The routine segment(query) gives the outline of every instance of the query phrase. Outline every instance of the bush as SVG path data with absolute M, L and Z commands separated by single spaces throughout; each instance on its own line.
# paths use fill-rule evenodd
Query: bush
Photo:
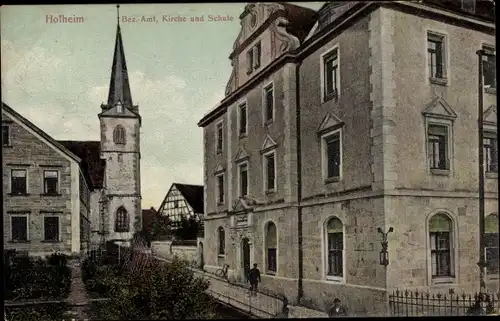
M 209 285 L 204 279 L 196 278 L 191 270 L 189 270 L 186 262 L 176 261 L 162 265 L 156 264 L 150 264 L 144 267 L 140 272 L 132 275 L 127 272 L 121 274 L 115 269 L 111 267 L 103 267 L 98 273 L 98 280 L 88 280 L 89 287 L 101 287 L 112 300 L 94 304 L 93 307 L 100 319 L 111 319 L 130 320 L 145 319 L 154 320 L 215 318 L 213 299 L 205 293 Z
M 67 310 L 66 304 L 47 304 L 37 307 L 32 307 L 6 308 L 6 315 L 8 321 L 46 321 L 63 320 Z
M 5 289 L 5 299 L 57 299 L 68 295 L 70 290 L 71 282 L 71 271 L 67 265 L 67 258 L 59 254 L 52 255 L 48 260 L 36 259 L 26 256 L 15 256 L 4 253 L 4 262 L 6 286 Z

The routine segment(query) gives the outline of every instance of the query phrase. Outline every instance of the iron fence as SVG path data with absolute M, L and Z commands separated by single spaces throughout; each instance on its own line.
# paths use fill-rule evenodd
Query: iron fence
M 499 305 L 500 293 L 477 294 L 455 294 L 451 289 L 448 295 L 439 293 L 432 293 L 405 290 L 405 291 L 395 290 L 389 297 L 389 305 L 391 316 L 461 316 L 475 314 L 479 315 L 492 314 L 499 314 Z

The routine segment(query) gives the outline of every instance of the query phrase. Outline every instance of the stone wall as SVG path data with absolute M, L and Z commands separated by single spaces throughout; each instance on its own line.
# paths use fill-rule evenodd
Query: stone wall
M 155 241 L 151 243 L 151 247 L 152 253 L 158 256 L 162 257 L 166 259 L 172 259 L 176 257 L 182 260 L 185 260 L 193 264 L 199 264 L 200 253 L 198 246 L 194 245 L 172 245 L 172 241 Z

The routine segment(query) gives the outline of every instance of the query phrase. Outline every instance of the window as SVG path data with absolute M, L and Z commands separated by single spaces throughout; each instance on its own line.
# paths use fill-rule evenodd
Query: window
M 17 195 L 23 195 L 27 194 L 27 171 L 25 170 L 12 170 L 11 173 L 11 193 Z
M 498 158 L 497 139 L 496 134 L 489 132 L 485 132 L 483 141 L 484 151 L 484 156 L 485 168 L 486 172 L 497 173 L 498 171 Z
M 2 126 L 2 145 L 5 146 L 10 146 L 10 130 L 9 126 L 3 125 Z
M 123 113 L 123 107 L 121 103 L 119 102 L 117 105 L 117 113 Z
M 224 176 L 223 174 L 219 174 L 217 175 L 216 176 L 216 182 L 217 200 L 217 204 L 221 204 L 224 203 Z
M 266 261 L 266 272 L 272 274 L 277 273 L 277 231 L 276 226 L 273 222 L 269 222 L 266 227 L 265 235 L 266 237 L 266 256 L 267 254 Z
M 265 122 L 269 122 L 273 121 L 274 117 L 274 92 L 273 85 L 268 85 L 264 90 L 264 110 Z
M 174 203 L 174 208 L 178 208 L 179 207 L 179 203 L 178 200 L 175 200 Z
M 260 67 L 261 59 L 261 44 L 259 41 L 253 48 L 253 68 L 256 69 Z
M 129 219 L 128 214 L 125 208 L 121 207 L 117 210 L 116 214 L 115 223 L 115 232 L 128 232 L 129 230 Z
M 247 196 L 248 194 L 248 164 L 244 163 L 239 165 L 239 191 L 240 197 Z
M 431 33 L 428 33 L 427 37 L 428 55 L 428 64 L 429 68 L 430 78 L 434 78 L 441 79 L 446 78 L 445 73 L 445 61 L 444 40 L 444 36 Z
M 44 218 L 44 240 L 47 241 L 59 241 L 59 217 L 53 216 L 47 216 L 45 217 Z
M 485 219 L 485 256 L 487 267 L 487 274 L 499 274 L 499 243 L 498 220 L 498 214 L 489 214 Z
M 119 125 L 114 129 L 113 135 L 113 139 L 115 144 L 124 144 L 126 143 L 125 134 L 125 130 L 123 126 Z
M 22 215 L 14 215 L 12 216 L 11 217 L 11 240 L 16 242 L 20 242 L 27 241 L 28 239 L 28 216 L 26 215 L 20 216 Z
M 117 156 L 118 163 L 119 161 L 120 163 L 123 161 L 123 157 L 122 153 L 118 153 Z
M 276 174 L 275 153 L 276 152 L 272 151 L 263 155 L 264 159 L 264 174 L 265 190 L 268 191 L 274 191 L 276 188 Z
M 323 97 L 325 101 L 333 98 L 337 99 L 339 94 L 338 90 L 339 80 L 338 55 L 338 48 L 335 49 L 326 54 L 323 58 L 323 74 L 324 78 L 323 83 Z
M 58 171 L 54 170 L 45 170 L 44 173 L 44 194 L 51 195 L 57 195 L 58 193 Z
M 246 103 L 242 103 L 244 104 L 239 105 L 239 121 L 238 125 L 239 129 L 239 134 L 240 136 L 248 134 L 247 133 L 247 108 Z
M 451 219 L 445 214 L 436 214 L 430 219 L 429 224 L 431 259 L 431 270 L 433 278 L 444 277 L 453 277 L 452 268 L 452 245 L 451 241 L 452 223 Z
M 484 87 L 487 88 L 496 89 L 496 60 L 494 56 L 489 56 L 495 54 L 495 48 L 487 46 L 483 46 L 482 48 L 488 55 L 483 55 L 483 75 Z
M 253 70 L 254 63 L 253 60 L 254 56 L 253 51 L 253 49 L 252 49 L 247 52 L 247 74 L 251 73 Z
M 217 153 L 218 153 L 222 152 L 223 146 L 223 123 L 221 122 L 217 124 L 216 129 L 216 147 Z
M 326 248 L 327 252 L 326 254 L 327 266 L 327 276 L 342 277 L 343 275 L 343 248 L 344 244 L 343 239 L 343 225 L 339 218 L 333 217 L 327 222 L 326 229 L 326 234 L 327 244 Z
M 324 169 L 325 179 L 331 179 L 338 180 L 341 175 L 342 156 L 341 143 L 341 132 L 338 130 L 334 132 L 323 136 L 323 143 L 324 165 Z
M 218 230 L 218 237 L 219 241 L 218 250 L 218 255 L 224 255 L 225 253 L 225 232 L 223 227 L 219 227 Z
M 443 125 L 432 124 L 428 126 L 428 152 L 430 170 L 431 169 L 449 170 L 448 151 L 448 126 Z

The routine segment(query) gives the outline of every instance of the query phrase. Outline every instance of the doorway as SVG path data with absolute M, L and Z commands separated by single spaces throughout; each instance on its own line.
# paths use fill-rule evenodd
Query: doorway
M 247 281 L 249 270 L 250 272 L 250 248 L 249 239 L 245 237 L 245 238 L 242 239 L 242 264 L 244 275 L 244 280 Z

